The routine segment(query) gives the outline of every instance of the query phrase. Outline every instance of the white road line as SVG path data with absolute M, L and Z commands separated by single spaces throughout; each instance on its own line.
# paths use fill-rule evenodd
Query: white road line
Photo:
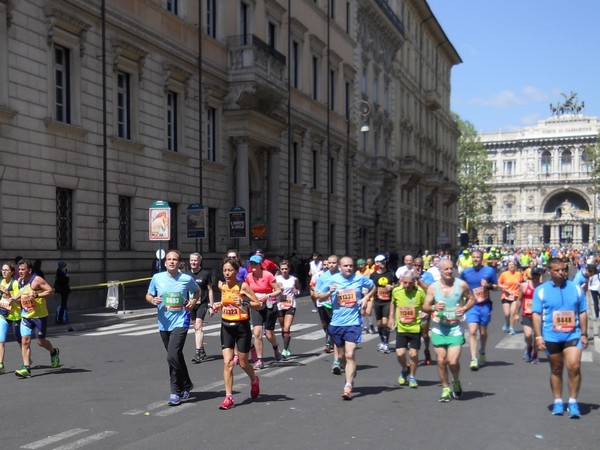
M 44 439 L 33 442 L 20 447 L 24 449 L 37 449 L 68 438 L 88 431 L 90 429 L 76 428 L 48 437 Z
M 182 404 L 175 406 L 168 406 L 168 409 L 165 409 L 158 412 L 154 414 L 155 416 L 164 417 L 172 415 L 194 406 L 193 403 L 182 403 Z
M 109 330 L 94 332 L 86 333 L 83 335 L 88 336 L 101 336 L 106 335 L 123 333 L 130 330 L 116 329 L 111 329 L 113 330 Z M 152 329 L 152 332 L 156 332 L 157 328 L 157 324 L 151 324 L 153 325 L 137 326 L 135 328 L 131 327 L 132 331 L 134 329 L 138 330 L 145 329 Z
M 92 435 L 85 438 L 80 439 L 72 443 L 57 447 L 52 450 L 71 450 L 83 447 L 90 444 L 112 436 L 119 433 L 115 431 L 103 431 L 103 432 Z
M 165 402 L 163 401 L 158 401 L 152 403 L 148 405 L 143 409 L 136 409 L 124 412 L 123 414 L 126 415 L 137 415 L 145 413 L 143 412 L 148 412 L 155 409 L 165 406 Z
M 523 334 L 520 333 L 515 335 L 507 335 L 494 347 L 500 349 L 517 350 L 524 351 L 525 346 Z M 581 362 L 593 362 L 593 353 L 589 347 L 582 352 Z

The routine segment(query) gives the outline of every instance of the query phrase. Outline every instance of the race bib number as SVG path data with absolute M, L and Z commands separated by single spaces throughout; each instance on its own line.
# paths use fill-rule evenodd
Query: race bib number
M 285 310 L 289 309 L 293 307 L 294 297 L 291 295 L 287 295 L 280 303 L 280 307 Z
M 377 288 L 377 298 L 381 301 L 389 301 L 390 299 L 390 294 L 387 288 L 383 286 L 381 286 Z
M 553 330 L 557 332 L 572 332 L 575 328 L 575 316 L 574 311 L 553 311 Z
M 226 316 L 238 316 L 240 313 L 240 309 L 238 306 L 232 305 L 228 305 L 223 307 L 222 314 Z
M 446 326 L 452 326 L 457 324 L 460 322 L 460 318 L 456 314 L 456 307 L 447 307 L 441 311 L 437 311 L 438 318 L 441 325 Z
M 401 323 L 411 323 L 415 320 L 416 314 L 415 308 L 412 306 L 403 306 L 399 308 L 399 318 Z
M 533 299 L 531 298 L 527 298 L 524 300 L 523 311 L 523 312 L 527 314 L 531 314 L 532 312 L 532 307 Z
M 163 303 L 165 307 L 165 309 L 172 312 L 181 311 L 183 310 L 184 302 L 184 297 L 179 293 L 164 293 L 162 296 Z
M 477 303 L 481 303 L 485 302 L 489 300 L 488 290 L 483 287 L 478 287 L 473 289 L 473 293 L 476 301 Z
M 24 296 L 21 297 L 21 305 L 24 310 L 29 311 L 33 311 L 35 308 L 35 303 L 34 298 L 29 295 L 32 293 L 29 293 Z
M 351 288 L 347 289 L 343 289 L 338 291 L 337 300 L 338 304 L 343 307 L 353 307 L 356 305 L 357 301 L 356 291 Z

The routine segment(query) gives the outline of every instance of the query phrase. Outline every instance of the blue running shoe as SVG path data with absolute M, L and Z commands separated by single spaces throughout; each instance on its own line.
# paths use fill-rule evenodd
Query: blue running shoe
M 181 403 L 181 399 L 178 395 L 174 394 L 172 394 L 169 396 L 168 405 L 171 406 L 175 406 L 180 404 Z
M 508 324 L 504 324 L 502 330 L 503 332 L 507 333 L 509 331 L 509 327 Z
M 579 407 L 577 402 L 569 402 L 568 406 L 569 416 L 570 419 L 580 418 L 580 412 Z
M 558 415 L 562 416 L 564 413 L 564 404 L 561 402 L 555 402 L 553 406 L 552 413 L 554 415 Z

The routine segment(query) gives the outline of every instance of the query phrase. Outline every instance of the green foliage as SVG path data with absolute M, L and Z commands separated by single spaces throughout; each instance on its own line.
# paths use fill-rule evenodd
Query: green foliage
M 459 224 L 470 232 L 477 229 L 479 224 L 491 220 L 489 205 L 492 204 L 491 186 L 489 182 L 494 175 L 492 162 L 487 159 L 487 153 L 483 144 L 480 140 L 477 132 L 473 124 L 460 118 L 457 114 L 453 114 L 461 134 L 458 141 L 458 182 L 460 189 L 459 214 Z
M 594 145 L 590 145 L 586 147 L 585 152 L 586 156 L 586 160 L 590 167 L 590 176 L 593 182 L 594 188 L 597 193 L 600 193 L 600 134 L 597 141 Z

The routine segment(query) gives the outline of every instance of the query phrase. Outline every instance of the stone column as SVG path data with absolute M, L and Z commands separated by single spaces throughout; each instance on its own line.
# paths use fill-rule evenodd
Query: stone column
M 233 141 L 236 148 L 236 173 L 234 174 L 236 181 L 236 202 L 237 206 L 241 206 L 245 210 L 247 215 L 246 217 L 249 218 L 249 183 L 248 160 L 249 142 L 247 137 L 236 137 Z
M 279 228 L 279 221 L 280 211 L 279 204 L 280 192 L 279 194 L 280 180 L 279 149 L 271 148 L 266 150 L 268 151 L 268 162 L 266 170 L 266 174 L 268 181 L 268 185 L 266 193 L 267 197 L 267 221 L 268 231 L 269 247 L 280 249 Z

